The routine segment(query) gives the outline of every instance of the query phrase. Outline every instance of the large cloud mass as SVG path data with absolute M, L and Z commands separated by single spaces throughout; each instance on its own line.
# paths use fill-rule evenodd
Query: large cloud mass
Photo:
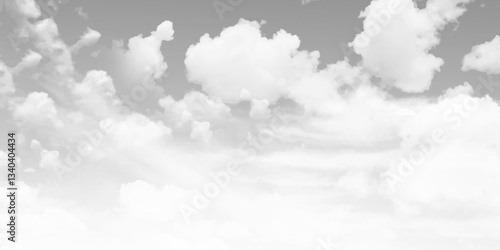
M 399 1 L 396 7 L 387 0 L 374 0 L 361 14 L 368 39 L 363 42 L 363 34 L 358 34 L 351 46 L 362 56 L 362 62 L 354 66 L 346 59 L 319 67 L 319 52 L 300 50 L 300 38 L 283 30 L 270 37 L 263 36 L 262 23 L 242 20 L 213 37 L 205 35 L 187 49 L 185 62 L 188 80 L 201 85 L 178 97 L 172 93 L 131 103 L 119 93 L 144 79 L 161 79 L 167 72 L 167 60 L 162 53 L 162 43 L 173 39 L 173 23 L 162 21 L 151 34 L 134 36 L 125 44 L 116 41 L 110 51 L 117 72 L 110 73 L 99 68 L 85 69 L 75 62 L 87 52 L 83 47 L 95 44 L 102 35 L 88 28 L 73 46 L 68 46 L 59 35 L 59 28 L 52 18 L 37 20 L 39 6 L 32 0 L 23 0 L 23 10 L 18 10 L 27 20 L 30 48 L 19 55 L 12 67 L 0 60 L 0 94 L 9 98 L 1 102 L 2 126 L 17 130 L 20 217 L 19 242 L 7 246 L 5 231 L 0 241 L 0 249 L 131 249 L 177 249 L 190 250 L 213 249 L 314 249 L 391 250 L 412 249 L 499 250 L 500 214 L 500 106 L 496 99 L 475 96 L 471 84 L 459 82 L 439 96 L 392 96 L 387 85 L 408 92 L 425 92 L 444 61 L 430 53 L 439 43 L 439 31 L 465 13 L 466 0 L 431 0 L 420 10 L 409 0 Z M 497 74 L 496 61 L 485 52 L 495 51 L 498 38 L 476 47 L 464 60 L 464 68 Z M 8 154 L 4 147 L 0 149 L 0 167 L 6 169 Z M 6 225 L 6 209 L 1 209 L 0 222 Z M 10 201 L 2 194 L 0 207 L 7 207 Z M 151 96 L 162 94 L 160 88 L 150 88 Z M 0 189 L 6 190 L 7 183 L 0 180 Z
M 187 52 L 185 61 L 189 80 L 201 84 L 205 91 L 226 101 L 233 102 L 240 100 L 242 91 L 247 90 L 253 98 L 275 101 L 282 95 L 286 94 L 286 87 L 298 80 L 303 72 L 315 67 L 318 63 L 319 52 L 310 53 L 297 50 L 301 42 L 298 37 L 290 34 L 283 30 L 279 31 L 271 38 L 263 37 L 260 30 L 261 23 L 241 20 L 237 25 L 227 28 L 218 37 L 210 38 L 208 34 L 202 36 L 199 43 L 190 47 Z

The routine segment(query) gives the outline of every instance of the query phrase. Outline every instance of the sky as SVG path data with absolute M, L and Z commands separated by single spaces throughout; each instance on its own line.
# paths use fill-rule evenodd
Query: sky
M 198 41 L 203 34 L 217 35 L 223 28 L 233 25 L 241 18 L 266 22 L 262 29 L 265 35 L 269 36 L 282 29 L 301 38 L 301 49 L 310 51 L 317 50 L 321 55 L 321 67 L 347 57 L 354 63 L 358 63 L 360 59 L 356 54 L 344 52 L 340 45 L 349 43 L 362 27 L 362 21 L 358 14 L 369 4 L 370 0 L 352 1 L 342 0 L 312 1 L 306 5 L 298 1 L 283 0 L 265 1 L 243 1 L 231 11 L 224 12 L 221 20 L 211 0 L 163 1 L 146 0 L 142 1 L 86 1 L 72 0 L 61 6 L 53 18 L 58 23 L 61 37 L 70 44 L 76 42 L 86 27 L 90 27 L 103 33 L 98 45 L 102 48 L 110 47 L 113 40 L 125 40 L 139 34 L 146 34 L 166 18 L 174 23 L 176 31 L 174 40 L 162 46 L 162 53 L 169 56 L 169 71 L 161 82 L 162 86 L 178 98 L 197 86 L 188 82 L 185 76 L 184 58 L 187 48 Z M 476 0 L 457 21 L 447 26 L 440 35 L 442 42 L 432 50 L 436 55 L 449 60 L 436 75 L 429 93 L 436 95 L 464 80 L 473 81 L 479 76 L 473 72 L 464 72 L 460 70 L 461 55 L 468 53 L 471 47 L 493 38 L 498 32 L 497 15 L 500 5 L 499 1 L 480 1 Z M 14 53 L 6 36 L 2 36 L 1 40 L 3 60 L 14 64 L 23 56 L 22 52 Z M 86 70 L 93 69 L 97 65 L 104 67 L 97 58 L 81 58 L 80 67 Z M 6 20 L 6 24 L 1 27 L 3 33 L 13 28 L 8 24 L 13 20 Z M 88 14 L 88 19 L 78 16 L 76 9 L 81 6 L 84 14 Z M 425 1 L 415 1 L 421 8 L 425 6 Z M 148 18 L 143 18 L 143 13 Z
M 4 229 L 1 234 L 0 249 L 204 249 L 419 250 L 487 250 L 500 248 L 500 105 L 500 54 L 499 1 L 490 0 L 301 0 L 202 0 L 164 1 L 0 0 L 0 139 L 1 189 L 7 190 L 8 132 L 16 132 L 16 184 L 18 188 L 17 235 L 13 244 Z M 0 196 L 0 223 L 8 224 L 8 197 Z

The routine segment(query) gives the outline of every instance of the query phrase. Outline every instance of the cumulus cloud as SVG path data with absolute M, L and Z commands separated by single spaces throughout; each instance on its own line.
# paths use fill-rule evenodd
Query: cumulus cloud
M 211 121 L 226 118 L 230 116 L 230 108 L 219 99 L 214 99 L 200 92 L 193 91 L 188 93 L 180 100 L 176 101 L 170 96 L 160 99 L 158 103 L 164 110 L 164 118 L 170 123 L 176 126 L 180 126 L 189 121 L 196 120 L 202 120 Z
M 163 42 L 173 40 L 174 31 L 172 22 L 168 21 L 164 21 L 148 36 L 145 37 L 141 34 L 128 39 L 127 48 L 125 48 L 122 42 L 115 42 L 113 46 L 112 51 L 115 60 L 119 67 L 126 76 L 138 80 L 135 82 L 140 82 L 145 75 L 152 75 L 156 78 L 160 78 L 165 72 L 167 68 L 167 64 L 165 61 L 160 49 Z
M 23 103 L 18 106 L 14 108 L 13 113 L 14 118 L 22 124 L 27 123 L 37 126 L 47 124 L 52 125 L 56 127 L 62 127 L 63 125 L 62 121 L 58 118 L 58 112 L 54 102 L 48 95 L 47 93 L 41 92 L 34 92 L 29 94 L 26 98 Z
M 462 70 L 464 71 L 475 70 L 486 73 L 491 74 L 500 74 L 500 36 L 497 35 L 493 40 L 484 43 L 473 47 L 470 53 L 464 56 Z
M 190 46 L 186 54 L 185 64 L 188 72 L 188 79 L 202 85 L 204 90 L 214 97 L 220 98 L 226 102 L 239 102 L 242 90 L 247 90 L 255 99 L 264 99 L 274 103 L 281 95 L 286 95 L 287 85 L 292 84 L 305 72 L 315 68 L 318 63 L 319 52 L 312 52 L 298 51 L 300 41 L 298 37 L 290 34 L 283 30 L 279 31 L 271 38 L 263 37 L 260 30 L 261 24 L 257 22 L 246 21 L 242 19 L 234 26 L 224 29 L 219 36 L 212 38 L 207 34 L 201 37 L 198 44 Z
M 132 113 L 124 117 L 124 119 L 114 122 L 111 136 L 116 140 L 115 142 L 119 145 L 129 147 L 129 144 L 138 143 L 142 145 L 156 145 L 152 142 L 156 142 L 158 143 L 170 137 L 171 131 L 169 127 L 165 126 L 162 121 L 152 120 L 148 117 L 138 113 Z M 143 132 L 147 130 L 147 133 Z M 130 148 L 134 148 L 133 146 Z
M 218 98 L 227 103 L 256 100 L 253 105 L 252 115 L 257 115 L 256 110 L 257 106 L 261 107 L 266 102 L 271 105 L 281 98 L 288 98 L 299 104 L 309 112 L 329 113 L 342 108 L 336 104 L 342 99 L 340 93 L 342 88 L 349 89 L 359 85 L 370 85 L 369 76 L 361 71 L 361 67 L 353 67 L 345 60 L 330 64 L 325 69 L 318 69 L 319 59 L 319 52 L 315 51 L 311 52 L 298 50 L 300 43 L 299 38 L 282 30 L 278 32 L 271 38 L 264 37 L 261 33 L 261 24 L 244 20 L 240 20 L 236 25 L 223 30 L 219 36 L 211 38 L 207 34 L 201 37 L 200 42 L 188 49 L 185 62 L 187 68 L 189 80 L 201 84 L 204 91 L 214 98 Z
M 470 95 L 474 94 L 474 90 L 470 84 L 466 82 L 462 85 L 457 86 L 453 88 L 450 88 L 445 91 L 445 94 L 440 98 L 452 98 L 456 96 L 463 95 Z
M 88 72 L 82 82 L 74 85 L 71 92 L 77 97 L 76 103 L 84 110 L 92 114 L 102 118 L 114 114 L 121 102 L 116 96 L 116 91 L 113 83 L 113 79 L 104 71 L 93 70 Z
M 439 204 L 450 206 L 452 202 L 456 202 L 471 209 L 493 209 L 500 205 L 493 197 L 498 189 L 494 180 L 500 175 L 498 164 L 500 157 L 498 150 L 499 135 L 495 130 L 496 124 L 500 124 L 500 117 L 492 114 L 500 111 L 500 106 L 489 97 L 477 98 L 471 97 L 469 93 L 462 93 L 443 98 L 439 102 L 422 107 L 420 111 L 403 125 L 401 129 L 404 140 L 402 147 L 404 151 L 409 150 L 401 155 L 410 165 L 404 167 L 410 175 L 401 185 L 397 192 L 403 200 L 417 201 L 426 206 L 433 206 Z M 440 139 L 433 139 L 436 133 L 441 134 Z
M 362 56 L 362 64 L 369 70 L 382 79 L 383 84 L 394 87 L 406 92 L 422 92 L 428 90 L 432 82 L 435 73 L 439 71 L 444 61 L 428 52 L 440 43 L 439 33 L 448 23 L 456 21 L 466 10 L 464 6 L 472 0 L 449 0 L 441 1 L 433 0 L 429 1 L 424 9 L 417 8 L 411 0 L 398 1 L 390 0 L 374 0 L 359 16 L 364 19 L 363 24 L 363 31 L 355 37 L 354 41 L 350 43 L 356 53 Z
M 62 74 L 70 74 L 74 72 L 74 68 L 73 61 L 69 48 L 59 36 L 59 30 L 57 25 L 52 18 L 47 18 L 37 22 L 32 26 L 31 24 L 27 24 L 30 29 L 32 29 L 33 34 L 35 42 L 34 43 L 37 50 L 42 55 L 47 58 L 49 58 L 53 66 L 57 73 Z

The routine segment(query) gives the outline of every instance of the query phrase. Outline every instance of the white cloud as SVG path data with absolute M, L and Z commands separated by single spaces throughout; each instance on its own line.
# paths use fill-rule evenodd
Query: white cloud
M 39 7 L 34 0 L 15 0 L 16 7 L 17 7 L 19 12 L 23 15 L 29 18 L 35 19 L 40 17 L 41 13 Z
M 23 103 L 18 106 L 14 108 L 13 113 L 14 118 L 22 124 L 27 123 L 36 126 L 40 126 L 46 124 L 61 128 L 63 125 L 62 121 L 59 119 L 58 114 L 54 101 L 49 97 L 47 93 L 41 92 L 34 92 L 29 94 L 26 98 Z
M 107 117 L 117 112 L 117 106 L 121 105 L 121 101 L 116 96 L 116 91 L 113 83 L 113 79 L 104 71 L 93 70 L 88 72 L 82 82 L 73 85 L 72 92 L 78 99 L 74 102 L 77 104 L 84 110 L 91 114 L 102 118 Z
M 500 36 L 497 35 L 493 40 L 484 43 L 473 47 L 470 53 L 464 56 L 462 70 L 464 71 L 475 70 L 486 73 L 491 74 L 500 74 Z
M 260 30 L 261 24 L 241 19 L 235 26 L 224 29 L 219 36 L 212 38 L 207 34 L 203 35 L 198 44 L 190 46 L 186 54 L 185 62 L 189 80 L 201 84 L 204 90 L 212 96 L 220 98 L 225 102 L 238 102 L 242 91 L 247 90 L 253 98 L 274 102 L 281 96 L 287 94 L 287 86 L 297 81 L 303 73 L 309 71 L 317 66 L 319 53 L 315 52 L 310 53 L 298 50 L 300 43 L 299 38 L 282 30 L 278 32 L 271 38 L 263 37 Z
M 367 172 L 360 171 L 358 172 L 352 171 L 348 172 L 337 181 L 335 187 L 337 191 L 344 191 L 352 193 L 359 197 L 363 197 L 372 193 L 375 189 L 375 181 L 371 180 Z
M 42 248 L 63 249 L 72 244 L 77 244 L 76 249 L 85 249 L 83 245 L 88 237 L 88 227 L 77 214 L 74 207 L 65 203 L 52 198 L 48 198 L 42 194 L 41 190 L 22 182 L 18 182 L 19 189 L 24 191 L 17 198 L 17 203 L 26 205 L 22 210 L 23 216 L 18 218 L 18 222 L 24 226 L 18 225 L 17 231 L 18 235 L 16 245 L 11 249 L 17 249 L 24 250 L 36 248 Z M 59 241 L 56 242 L 50 239 L 52 233 L 55 233 L 61 237 Z M 6 199 L 0 199 L 0 204 L 5 207 L 9 206 Z M 20 234 L 30 239 L 25 241 L 20 239 Z M 12 243 L 2 239 L 0 245 Z M 5 211 L 0 214 L 6 219 L 8 215 Z M 2 184 L 1 189 L 7 189 Z
M 210 123 L 205 121 L 203 122 L 193 121 L 192 126 L 192 130 L 190 136 L 191 138 L 199 141 L 205 144 L 209 144 L 211 140 L 212 136 L 212 132 L 210 129 Z
M 500 111 L 499 105 L 489 97 L 479 98 L 474 98 L 462 92 L 458 95 L 448 93 L 436 103 L 431 104 L 420 107 L 418 113 L 406 122 L 401 128 L 401 135 L 403 139 L 401 157 L 407 160 L 414 168 L 407 168 L 411 175 L 401 183 L 401 186 L 396 189 L 400 199 L 420 202 L 426 206 L 443 206 L 447 207 L 459 204 L 473 210 L 478 209 L 494 209 L 500 205 L 493 197 L 497 195 L 496 190 L 500 190 L 495 180 L 500 176 L 500 170 L 497 166 L 500 162 L 500 155 L 497 150 L 500 133 L 495 132 L 495 128 L 500 122 L 500 116 L 494 114 Z M 433 134 L 437 131 L 443 135 L 440 140 L 434 140 Z M 401 166 L 401 161 L 397 160 L 396 165 Z
M 42 58 L 42 56 L 38 53 L 31 50 L 29 50 L 27 54 L 22 58 L 21 62 L 12 69 L 12 73 L 14 74 L 18 74 L 24 69 L 33 67 L 39 64 Z
M 457 87 L 447 89 L 445 93 L 442 97 L 451 98 L 461 95 L 470 95 L 474 94 L 474 90 L 471 85 L 467 82 L 462 85 L 456 86 Z
M 149 117 L 136 113 L 131 113 L 123 118 L 122 120 L 114 121 L 113 127 L 111 135 L 116 140 L 117 146 L 129 147 L 134 148 L 134 144 L 155 146 L 154 142 L 159 143 L 170 137 L 171 129 L 167 127 L 160 121 L 151 120 Z
M 92 29 L 88 28 L 87 28 L 85 32 L 76 43 L 69 48 L 69 50 L 73 53 L 78 53 L 79 50 L 84 47 L 93 45 L 93 44 L 97 43 L 101 35 L 100 33 Z
M 61 164 L 59 157 L 59 152 L 57 151 L 50 151 L 43 149 L 42 150 L 40 154 L 40 165 L 39 163 L 40 168 L 51 169 L 60 168 Z
M 35 46 L 38 52 L 44 56 L 50 59 L 56 72 L 60 74 L 70 74 L 74 72 L 73 60 L 70 51 L 68 47 L 64 42 L 59 36 L 59 32 L 58 28 L 56 24 L 52 18 L 47 18 L 37 22 L 32 26 L 31 24 L 27 24 L 30 29 L 32 29 L 35 41 Z
M 364 19 L 363 26 L 364 31 L 356 36 L 354 40 L 350 45 L 354 48 L 355 52 L 362 55 L 362 65 L 381 78 L 384 84 L 395 87 L 406 92 L 422 92 L 428 90 L 430 86 L 435 73 L 439 71 L 444 61 L 428 52 L 440 43 L 439 32 L 450 22 L 455 22 L 457 18 L 465 12 L 463 5 L 472 0 L 454 0 L 428 1 L 426 8 L 421 10 L 417 8 L 411 0 L 396 1 L 392 0 L 374 0 L 359 16 Z
M 122 76 L 132 78 L 136 82 L 141 82 L 145 75 L 152 75 L 156 78 L 160 78 L 165 72 L 167 68 L 167 64 L 164 60 L 164 57 L 160 49 L 163 41 L 169 41 L 173 40 L 174 31 L 172 22 L 168 21 L 164 21 L 148 36 L 138 35 L 129 39 L 127 45 L 128 49 L 123 48 L 123 43 L 115 42 L 112 49 L 113 55 Z
M 253 118 L 267 118 L 270 116 L 271 112 L 269 108 L 269 101 L 265 100 L 258 100 L 254 99 L 252 100 L 251 101 L 251 108 L 249 112 L 249 116 Z
M 189 121 L 196 120 L 204 120 L 209 121 L 223 119 L 230 116 L 230 108 L 218 99 L 213 99 L 200 92 L 194 91 L 187 93 L 181 100 L 175 101 L 170 95 L 159 100 L 159 104 L 164 110 L 164 118 L 170 123 L 176 126 L 180 126 Z

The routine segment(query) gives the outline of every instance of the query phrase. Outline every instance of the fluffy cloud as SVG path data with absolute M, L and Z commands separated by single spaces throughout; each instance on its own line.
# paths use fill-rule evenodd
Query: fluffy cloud
M 173 40 L 174 31 L 172 22 L 168 21 L 164 21 L 148 36 L 138 35 L 129 39 L 127 45 L 128 49 L 125 49 L 122 42 L 115 42 L 112 49 L 113 56 L 120 70 L 120 73 L 125 73 L 126 77 L 132 78 L 136 83 L 141 82 L 145 75 L 152 75 L 156 78 L 160 78 L 165 72 L 167 68 L 167 64 L 164 60 L 163 55 L 160 50 L 162 42 Z
M 154 145 L 161 142 L 169 137 L 171 133 L 171 129 L 166 126 L 160 121 L 151 120 L 146 116 L 136 113 L 131 113 L 120 120 L 114 122 L 111 135 L 116 141 L 117 145 L 129 148 L 133 148 L 135 147 L 128 145 L 136 143 L 143 145 Z
M 50 59 L 53 66 L 57 73 L 62 74 L 70 74 L 74 72 L 74 68 L 71 53 L 68 47 L 64 42 L 59 36 L 59 32 L 58 28 L 56 24 L 52 18 L 47 18 L 42 20 L 35 23 L 34 25 L 28 24 L 28 28 L 30 28 L 34 37 L 36 50 L 46 57 Z
M 262 37 L 260 23 L 240 20 L 238 24 L 223 30 L 219 36 L 211 38 L 206 34 L 201 38 L 199 43 L 190 47 L 187 52 L 185 62 L 188 72 L 188 77 L 191 81 L 201 84 L 204 90 L 213 97 L 221 99 L 225 102 L 232 103 L 255 100 L 252 105 L 251 115 L 257 115 L 256 110 L 267 102 L 267 106 L 273 104 L 280 98 L 289 98 L 303 106 L 309 112 L 330 113 L 334 110 L 339 110 L 338 101 L 342 98 L 339 94 L 342 88 L 349 89 L 359 85 L 369 85 L 369 76 L 363 73 L 360 67 L 353 67 L 345 60 L 328 65 L 325 69 L 318 70 L 319 58 L 319 52 L 298 51 L 300 41 L 297 36 L 292 35 L 282 30 L 276 33 L 273 38 Z
M 71 92 L 77 97 L 76 103 L 84 110 L 89 112 L 91 114 L 103 118 L 114 114 L 121 102 L 116 96 L 116 91 L 114 87 L 113 81 L 107 73 L 103 71 L 92 70 L 88 72 L 82 82 L 74 85 Z
M 298 50 L 300 43 L 299 38 L 282 30 L 278 32 L 271 38 L 263 37 L 260 30 L 261 24 L 244 20 L 240 20 L 237 25 L 224 29 L 219 36 L 212 38 L 207 34 L 203 35 L 198 44 L 190 46 L 186 54 L 185 64 L 188 72 L 188 80 L 201 84 L 206 92 L 215 97 L 220 98 L 226 102 L 236 102 L 240 100 L 241 92 L 246 89 L 255 99 L 265 99 L 271 102 L 276 101 L 281 95 L 286 95 L 287 86 L 297 81 L 303 73 L 315 69 L 318 63 L 319 52 L 310 53 Z
M 493 40 L 484 43 L 473 47 L 470 53 L 464 56 L 462 69 L 463 71 L 474 70 L 490 74 L 500 74 L 500 36 L 497 35 Z
M 418 201 L 425 206 L 455 206 L 459 204 L 473 210 L 478 209 L 496 209 L 500 204 L 494 197 L 498 195 L 496 190 L 500 190 L 496 180 L 500 174 L 499 164 L 500 158 L 498 151 L 500 136 L 495 130 L 500 122 L 500 116 L 494 114 L 500 112 L 500 106 L 489 97 L 477 98 L 472 97 L 468 94 L 460 94 L 442 98 L 439 102 L 421 107 L 419 111 L 401 127 L 402 139 L 403 137 L 401 158 L 412 165 L 404 165 L 405 172 L 410 174 L 397 190 L 398 195 L 404 200 Z M 398 160 L 399 168 L 405 164 Z M 435 139 L 435 134 L 440 134 L 439 139 Z
M 57 110 L 54 101 L 49 97 L 47 93 L 41 92 L 34 92 L 29 94 L 26 98 L 23 103 L 18 106 L 14 108 L 13 113 L 14 118 L 22 124 L 27 123 L 36 126 L 47 124 L 52 125 L 56 127 L 62 127 L 63 125 L 62 121 L 59 119 Z
M 470 95 L 474 94 L 474 90 L 470 84 L 466 82 L 462 85 L 457 86 L 446 90 L 445 93 L 441 98 L 452 98 L 461 95 L 467 95 L 472 96 Z
M 164 110 L 165 119 L 170 123 L 176 126 L 182 125 L 188 121 L 197 120 L 211 121 L 226 118 L 230 116 L 230 108 L 219 99 L 213 99 L 200 92 L 194 91 L 187 93 L 180 101 L 176 101 L 170 96 L 160 99 L 158 103 Z
M 446 0 L 442 1 L 434 0 L 428 1 L 425 9 L 418 9 L 411 0 L 396 1 L 392 0 L 374 0 L 359 16 L 364 19 L 363 24 L 364 31 L 356 36 L 351 45 L 356 53 L 362 56 L 362 62 L 364 66 L 382 79 L 383 84 L 395 87 L 406 92 L 422 92 L 429 89 L 434 75 L 443 64 L 443 60 L 429 53 L 431 49 L 438 45 L 440 41 L 438 32 L 442 30 L 447 23 L 456 21 L 465 11 L 464 5 L 472 0 Z

